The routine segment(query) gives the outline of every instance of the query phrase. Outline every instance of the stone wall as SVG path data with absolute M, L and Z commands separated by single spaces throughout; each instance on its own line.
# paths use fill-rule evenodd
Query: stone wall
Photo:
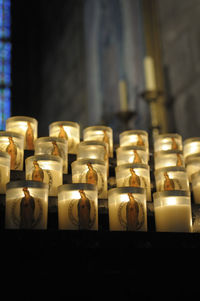
M 85 57 L 83 15 L 84 0 L 62 0 L 56 1 L 41 0 L 19 1 L 13 1 L 12 8 L 12 35 L 13 49 L 12 72 L 12 115 L 26 115 L 36 117 L 39 123 L 39 136 L 44 136 L 49 134 L 48 127 L 51 122 L 61 120 L 75 121 L 81 124 L 81 129 L 87 125 L 87 112 L 85 80 Z
M 200 107 L 199 95 L 200 91 L 200 10 L 200 0 L 194 0 L 190 1 L 186 0 L 169 0 L 167 1 L 157 0 L 159 6 L 161 35 L 163 51 L 163 59 L 166 75 L 166 90 L 169 102 L 168 105 L 170 128 L 171 131 L 175 131 L 181 134 L 185 138 L 196 136 L 200 136 L 200 121 L 199 117 Z

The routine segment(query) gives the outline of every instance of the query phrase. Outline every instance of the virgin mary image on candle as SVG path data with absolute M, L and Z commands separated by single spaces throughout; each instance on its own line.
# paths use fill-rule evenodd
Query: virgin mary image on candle
M 35 201 L 33 197 L 31 196 L 29 191 L 27 187 L 25 187 L 23 188 L 24 196 L 21 200 L 20 205 L 20 229 L 31 229 L 34 223 L 34 217 L 35 205 Z
M 79 190 L 80 195 L 81 197 L 78 202 L 78 211 L 79 225 L 79 229 L 82 230 L 86 230 L 90 228 L 91 224 L 90 212 L 91 210 L 90 200 L 87 197 L 84 191 L 85 190 Z

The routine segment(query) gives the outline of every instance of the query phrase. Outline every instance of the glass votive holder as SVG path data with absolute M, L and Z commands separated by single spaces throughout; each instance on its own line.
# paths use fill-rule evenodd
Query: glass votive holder
M 174 166 L 181 167 L 185 167 L 185 162 L 183 154 L 183 152 L 179 150 L 167 150 L 165 151 L 161 151 L 154 153 L 154 164 L 155 170 L 166 167 Z
M 71 165 L 72 169 L 72 182 L 75 183 L 85 183 L 92 184 L 97 186 L 98 193 L 98 197 L 104 199 L 102 198 L 107 198 L 107 167 L 104 161 L 93 159 L 80 159 L 80 160 L 73 161 Z
M 81 183 L 77 184 L 67 184 L 59 186 L 58 191 L 58 225 L 59 229 L 66 230 L 98 230 L 98 203 L 97 190 L 96 186 L 90 184 Z
M 131 187 L 122 187 L 118 188 L 113 188 L 108 191 L 108 198 L 109 220 L 109 227 L 110 231 L 147 231 L 147 220 L 146 197 L 146 193 L 145 189 L 141 188 Z
M 15 116 L 8 118 L 6 121 L 6 131 L 16 132 L 24 136 L 24 149 L 27 150 L 34 150 L 34 142 L 38 135 L 38 122 L 35 118 L 24 116 Z
M 133 145 L 137 146 L 144 147 L 148 154 L 149 152 L 149 147 L 148 134 L 146 131 L 142 130 L 128 130 L 121 133 L 120 133 L 119 137 L 119 141 L 120 147 L 127 146 L 133 146 Z
M 193 194 L 194 203 L 199 204 L 200 204 L 200 171 L 193 173 L 191 177 L 192 188 Z
M 178 190 L 183 190 L 190 191 L 189 182 L 187 174 L 186 169 L 182 167 L 164 167 L 166 168 L 161 168 L 157 170 L 156 169 L 154 173 L 155 177 L 156 187 L 157 192 L 161 191 Z
M 117 166 L 124 164 L 132 163 L 133 164 L 137 163 L 148 164 L 149 157 L 148 153 L 145 149 L 144 147 L 136 146 L 126 146 L 122 147 L 118 147 L 116 150 Z
M 5 194 L 6 192 L 6 185 L 10 180 L 10 163 L 11 159 L 8 153 L 4 152 L 0 152 L 0 194 Z
M 80 126 L 78 123 L 69 121 L 56 121 L 58 122 L 54 122 L 49 125 L 49 136 L 63 138 L 67 140 L 68 142 L 68 153 L 71 154 L 76 154 L 77 152 L 77 147 L 80 142 Z
M 63 173 L 66 174 L 68 173 L 68 144 L 67 140 L 63 138 L 53 137 L 41 137 L 35 140 L 35 155 L 45 155 L 45 154 L 57 156 L 61 157 L 63 160 Z
M 112 128 L 106 126 L 102 126 L 101 125 L 97 126 L 92 126 L 88 127 L 83 130 L 83 140 L 86 141 L 94 140 L 101 141 L 108 144 L 108 147 L 109 157 L 113 157 L 113 132 Z
M 7 152 L 10 156 L 10 169 L 13 170 L 23 170 L 24 150 L 24 136 L 20 134 L 15 132 L 5 131 L 0 131 L 0 151 L 5 152 Z
M 16 181 L 10 182 L 6 185 L 6 193 L 5 216 L 5 229 L 47 229 L 48 203 L 48 185 L 44 183 L 33 181 Z
M 183 152 L 185 160 L 188 156 L 190 156 L 196 154 L 200 154 L 200 137 L 194 137 L 192 138 L 191 138 L 184 140 L 183 145 Z
M 116 181 L 117 187 L 140 187 L 145 188 L 145 189 L 147 196 L 147 200 L 151 202 L 151 194 L 150 173 L 150 169 L 149 165 L 143 164 L 122 164 L 124 165 L 117 166 L 115 169 L 116 177 Z
M 63 162 L 62 158 L 57 156 L 51 155 L 34 155 L 36 156 L 31 156 L 26 159 L 25 162 L 26 176 L 26 180 L 30 180 L 47 183 L 48 185 L 49 192 L 49 196 L 57 196 L 57 187 L 63 184 L 63 172 L 62 174 L 63 166 Z
M 187 191 L 173 190 L 175 191 L 170 191 L 156 192 L 153 194 L 155 219 L 156 231 L 161 232 L 192 232 L 192 223 L 191 202 L 190 193 Z
M 79 143 L 77 153 L 77 160 L 82 159 L 96 159 L 101 160 L 107 162 L 108 158 L 108 144 L 105 143 L 101 141 L 83 141 Z
M 196 172 L 200 171 L 200 152 L 199 154 L 195 154 L 193 155 L 187 156 L 185 160 L 186 170 L 189 180 L 191 183 L 191 178 L 192 174 L 196 173 Z
M 160 134 L 155 136 L 154 141 L 154 152 L 164 151 L 171 150 L 181 150 L 183 149 L 182 140 L 182 136 L 176 133 L 169 133 L 165 134 Z

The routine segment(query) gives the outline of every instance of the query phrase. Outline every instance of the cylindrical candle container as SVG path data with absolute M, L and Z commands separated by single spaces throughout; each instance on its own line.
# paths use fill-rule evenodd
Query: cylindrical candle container
M 86 183 L 96 185 L 98 190 L 98 197 L 101 198 L 107 198 L 107 167 L 104 161 L 93 159 L 80 159 L 82 160 L 77 160 L 71 163 L 72 171 L 72 182 L 75 183 Z
M 199 154 L 195 154 L 193 155 L 187 156 L 185 160 L 186 170 L 189 180 L 191 183 L 191 178 L 192 174 L 196 173 L 196 172 L 200 171 L 200 152 Z
M 178 150 L 169 150 L 165 151 L 161 151 L 154 153 L 154 162 L 155 170 L 166 167 L 174 166 L 181 167 L 185 167 L 185 163 L 182 151 Z
M 137 163 L 148 164 L 148 160 L 149 158 L 148 153 L 145 149 L 144 147 L 136 146 L 123 146 L 125 147 L 120 147 L 116 149 L 117 166 L 124 164 L 132 163 L 133 164 Z
M 141 188 L 131 187 L 122 187 L 118 188 L 113 188 L 108 191 L 108 198 L 109 220 L 109 227 L 110 231 L 147 231 L 147 220 L 146 197 L 146 193 L 145 189 Z
M 5 194 L 6 190 L 6 185 L 10 180 L 10 163 L 11 159 L 7 152 L 0 152 L 0 194 Z
M 96 159 L 101 160 L 107 162 L 108 158 L 108 154 L 107 156 L 108 150 L 108 145 L 105 143 L 101 141 L 83 141 L 79 143 L 78 147 L 77 156 L 77 160 L 82 159 Z
M 83 140 L 86 141 L 94 140 L 101 141 L 108 144 L 109 157 L 113 157 L 113 132 L 112 128 L 105 126 L 91 126 L 89 127 L 88 127 L 83 130 Z
M 62 172 L 63 168 L 63 162 L 62 158 L 57 156 L 51 155 L 34 155 L 36 156 L 32 156 L 28 157 L 25 161 L 26 173 L 26 179 L 29 180 L 37 181 L 47 183 L 48 185 L 49 192 L 49 196 L 57 196 L 57 187 L 63 184 L 63 176 Z
M 164 151 L 171 150 L 181 150 L 183 149 L 182 140 L 182 136 L 178 135 L 180 134 L 172 133 L 168 133 L 166 134 L 162 134 L 155 136 L 154 141 L 154 152 Z
M 80 142 L 80 126 L 79 124 L 75 122 L 65 121 L 56 121 L 58 122 L 54 122 L 49 125 L 49 136 L 63 138 L 67 140 L 68 142 L 68 150 L 69 154 L 76 154 L 77 152 L 77 147 Z
M 156 231 L 163 232 L 192 232 L 192 221 L 191 204 L 190 193 L 187 191 L 164 191 L 162 192 L 157 192 L 153 194 L 154 204 Z
M 147 199 L 149 201 L 151 201 L 150 171 L 149 165 L 143 164 L 124 164 L 119 166 L 118 165 L 115 169 L 116 175 L 116 181 L 117 187 L 127 187 L 125 186 L 134 187 L 141 187 L 146 189 Z
M 183 146 L 183 150 L 184 158 L 186 159 L 188 156 L 196 154 L 200 154 L 200 137 L 194 137 L 192 138 L 191 138 L 184 140 Z
M 10 156 L 10 169 L 13 170 L 23 170 L 24 149 L 24 136 L 15 132 L 5 131 L 0 131 L 0 151 L 5 152 L 7 152 Z
M 6 189 L 5 224 L 5 229 L 47 229 L 48 202 L 48 185 L 44 183 L 33 181 L 13 181 L 15 182 L 10 182 L 6 185 Z
M 188 191 L 190 190 L 188 177 L 186 171 L 186 169 L 182 167 L 164 167 L 166 168 L 161 168 L 155 171 L 155 175 L 156 189 L 159 193 L 159 191 L 180 190 L 184 190 Z
M 6 131 L 16 132 L 24 136 L 24 149 L 27 150 L 34 150 L 34 142 L 38 135 L 38 122 L 35 118 L 23 116 L 15 116 L 8 118 L 6 121 Z
M 63 138 L 53 137 L 41 137 L 35 140 L 35 155 L 46 155 L 44 154 L 59 156 L 63 159 L 63 173 L 67 174 L 68 172 L 68 144 L 67 140 Z
M 121 147 L 126 146 L 131 146 L 135 145 L 136 146 L 140 146 L 144 147 L 148 154 L 149 152 L 149 147 L 148 134 L 146 131 L 140 130 L 128 130 L 121 133 L 120 132 L 119 139 L 120 145 Z
M 191 179 L 192 187 L 193 195 L 194 203 L 199 204 L 200 204 L 200 171 L 197 172 L 192 174 Z
M 66 184 L 58 187 L 58 219 L 59 229 L 65 230 L 98 230 L 98 204 L 97 189 L 94 185 L 90 184 L 86 184 Z

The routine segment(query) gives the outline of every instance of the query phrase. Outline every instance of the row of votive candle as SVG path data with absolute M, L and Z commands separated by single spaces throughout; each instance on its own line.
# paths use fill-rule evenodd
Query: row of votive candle
M 5 229 L 47 229 L 48 225 L 48 184 L 34 181 L 15 181 L 7 184 L 5 210 Z M 95 185 L 83 183 L 79 184 L 66 184 L 58 187 L 58 229 L 63 230 L 98 230 L 98 191 Z M 111 231 L 119 230 L 124 231 L 147 231 L 147 222 L 146 193 L 144 188 L 125 187 L 121 188 L 115 188 L 110 190 L 108 195 L 109 217 L 109 227 Z
M 166 134 L 164 135 L 159 135 L 155 137 L 154 146 L 154 151 L 155 171 L 154 171 L 156 187 L 157 192 L 153 193 L 154 207 L 156 231 L 179 232 L 192 232 L 192 223 L 191 202 L 189 182 L 187 173 L 185 167 L 183 152 L 182 137 L 177 134 Z
M 72 153 L 77 155 L 77 160 L 72 163 L 72 182 L 77 184 L 84 183 L 96 185 L 98 193 L 97 198 L 108 198 L 110 204 L 111 196 L 122 193 L 123 204 L 117 204 L 117 218 L 122 220 L 120 213 L 118 211 L 121 207 L 125 208 L 124 203 L 132 202 L 132 205 L 137 203 L 134 194 L 129 191 L 124 195 L 123 189 L 143 189 L 147 201 L 151 201 L 150 168 L 148 164 L 150 156 L 149 151 L 148 132 L 140 130 L 129 130 L 124 132 L 119 135 L 119 146 L 116 150 L 116 169 L 115 167 L 117 191 L 107 191 L 107 178 L 109 174 L 109 157 L 113 157 L 113 135 L 111 127 L 101 126 L 92 126 L 84 129 L 83 134 L 83 142 L 80 142 L 80 128 L 77 123 L 65 121 L 60 121 L 50 124 L 49 129 L 49 133 L 50 137 L 43 137 L 37 138 L 37 121 L 29 117 L 23 117 L 17 116 L 9 118 L 6 122 L 6 131 L 0 134 L 0 149 L 10 155 L 10 165 L 11 169 L 20 169 L 23 161 L 23 149 L 35 149 L 35 156 L 26 158 L 26 179 L 48 183 L 49 196 L 58 194 L 57 187 L 62 185 L 62 173 L 68 173 L 68 153 Z M 162 212 L 162 207 L 169 206 L 165 209 L 176 208 L 180 200 L 181 208 L 185 208 L 187 201 L 182 201 L 190 198 L 190 189 L 189 180 L 192 184 L 195 202 L 200 202 L 200 138 L 196 138 L 186 139 L 182 144 L 182 137 L 177 134 L 166 134 L 156 136 L 154 143 L 155 182 L 157 191 L 154 195 L 155 216 L 157 221 L 158 212 Z M 137 212 L 140 205 L 134 205 Z M 17 140 L 25 141 L 20 144 Z M 179 227 L 174 230 L 181 231 Z M 190 208 L 191 213 L 191 204 L 187 204 Z M 1 136 L 5 141 L 1 141 Z M 162 229 L 157 226 L 157 230 Z M 122 225 L 124 222 L 125 214 Z

